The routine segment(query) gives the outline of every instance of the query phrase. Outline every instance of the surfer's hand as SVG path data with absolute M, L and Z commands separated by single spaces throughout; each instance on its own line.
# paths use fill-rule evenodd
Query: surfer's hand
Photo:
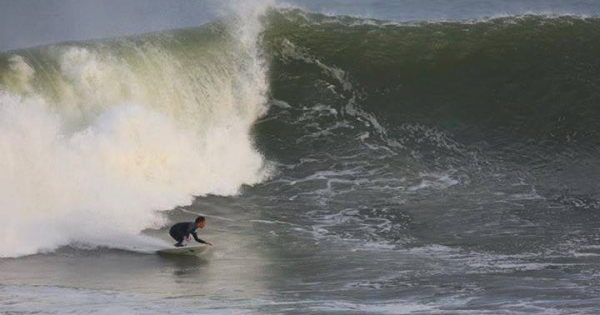
M 205 240 L 205 244 L 212 246 L 213 244 L 209 242 L 206 242 Z

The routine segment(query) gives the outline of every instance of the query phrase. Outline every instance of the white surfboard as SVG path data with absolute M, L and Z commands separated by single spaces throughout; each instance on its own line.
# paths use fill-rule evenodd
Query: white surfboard
M 157 254 L 166 255 L 186 255 L 190 256 L 199 255 L 205 251 L 210 247 L 206 245 L 199 245 L 197 246 L 190 246 L 176 247 L 165 249 L 159 250 L 158 249 Z

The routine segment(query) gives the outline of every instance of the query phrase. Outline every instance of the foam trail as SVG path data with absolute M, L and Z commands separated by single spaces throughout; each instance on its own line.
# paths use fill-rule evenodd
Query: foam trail
M 259 42 L 261 27 L 258 19 L 262 11 L 254 9 L 250 13 L 200 29 L 100 43 L 57 45 L 0 57 L 0 198 L 3 202 L 0 212 L 0 257 L 13 257 L 51 250 L 67 244 L 84 244 L 134 249 L 137 245 L 151 247 L 159 245 L 138 235 L 143 229 L 163 226 L 165 222 L 159 211 L 190 203 L 193 196 L 207 194 L 235 195 L 241 185 L 258 183 L 269 175 L 263 159 L 253 146 L 250 129 L 255 120 L 265 113 L 265 97 L 267 90 L 266 65 L 261 56 Z

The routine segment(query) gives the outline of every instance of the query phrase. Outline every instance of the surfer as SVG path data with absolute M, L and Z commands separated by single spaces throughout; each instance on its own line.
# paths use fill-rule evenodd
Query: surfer
M 209 245 L 213 244 L 198 238 L 197 234 L 196 229 L 201 229 L 205 228 L 206 220 L 204 216 L 198 216 L 194 222 L 182 222 L 174 224 L 170 229 L 169 233 L 177 242 L 174 246 L 179 247 L 186 246 L 190 239 L 189 235 L 191 234 L 197 242 L 202 243 Z

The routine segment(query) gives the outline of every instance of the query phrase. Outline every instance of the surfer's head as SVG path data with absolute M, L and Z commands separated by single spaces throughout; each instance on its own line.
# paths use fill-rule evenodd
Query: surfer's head
M 206 220 L 204 216 L 198 216 L 195 221 L 196 226 L 201 229 L 205 227 Z

